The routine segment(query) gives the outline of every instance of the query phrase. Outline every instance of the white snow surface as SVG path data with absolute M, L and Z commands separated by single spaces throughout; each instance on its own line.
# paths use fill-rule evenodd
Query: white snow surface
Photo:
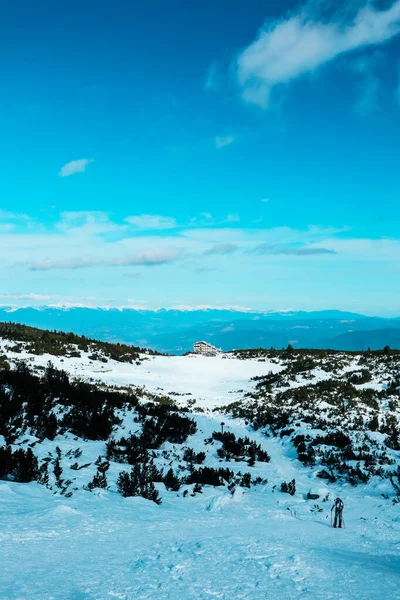
M 243 397 L 243 391 L 252 390 L 251 377 L 264 375 L 270 371 L 277 372 L 282 370 L 283 366 L 267 360 L 241 360 L 226 354 L 213 357 L 192 354 L 187 356 L 152 356 L 142 355 L 143 360 L 139 365 L 110 360 L 106 363 L 89 359 L 88 354 L 83 351 L 81 358 L 60 357 L 48 355 L 35 355 L 27 352 L 15 353 L 6 349 L 10 342 L 0 341 L 0 353 L 4 351 L 11 360 L 29 359 L 31 366 L 46 366 L 50 360 L 57 368 L 66 370 L 74 377 L 80 377 L 118 386 L 132 385 L 146 388 L 149 392 L 159 394 L 181 394 L 181 400 L 195 399 L 198 407 L 211 408 L 225 405 Z M 173 398 L 179 403 L 180 397 Z
M 210 598 L 259 600 L 267 598 L 329 600 L 399 598 L 400 568 L 400 518 L 398 506 L 379 498 L 378 490 L 325 487 L 323 483 L 310 477 L 286 454 L 283 442 L 265 439 L 263 445 L 271 454 L 271 462 L 262 468 L 270 483 L 250 490 L 237 489 L 233 497 L 226 489 L 205 487 L 202 494 L 183 498 L 181 493 L 163 492 L 163 504 L 158 506 L 141 498 L 123 498 L 113 490 L 89 494 L 82 490 L 69 499 L 57 496 L 38 484 L 20 484 L 0 481 L 0 502 L 2 521 L 0 536 L 1 569 L 0 574 L 0 595 L 1 599 L 52 600 L 148 599 L 205 600 Z M 324 512 L 311 512 L 316 501 L 305 501 L 304 494 L 311 488 L 324 495 L 340 495 L 345 503 L 345 529 L 337 530 L 330 527 L 330 502 L 317 501 Z M 273 489 L 274 484 L 296 476 L 298 490 L 294 498 Z M 244 426 L 231 422 L 232 429 L 238 431 Z M 99 448 L 94 448 L 93 459 Z
M 194 415 L 199 429 L 188 444 L 197 451 L 204 449 L 204 439 L 220 428 L 222 418 L 227 428 L 238 436 L 249 435 L 271 455 L 270 463 L 257 463 L 250 472 L 268 479 L 268 483 L 248 489 L 237 488 L 233 496 L 226 488 L 205 486 L 201 494 L 183 496 L 184 487 L 178 492 L 168 492 L 162 484 L 156 484 L 163 499 L 160 506 L 141 498 L 124 498 L 116 492 L 115 478 L 123 466 L 112 462 L 108 475 L 113 482 L 108 490 L 89 492 L 82 488 L 97 470 L 93 464 L 97 457 L 105 454 L 105 443 L 81 440 L 69 434 L 42 443 L 34 451 L 44 456 L 59 447 L 63 454 L 79 447 L 83 451 L 79 464 L 92 463 L 88 468 L 74 472 L 76 490 L 71 498 L 65 498 L 36 483 L 22 484 L 0 480 L 0 600 L 239 600 L 375 600 L 400 598 L 400 506 L 381 496 L 390 491 L 390 482 L 376 479 L 366 486 L 327 484 L 299 462 L 287 438 L 268 438 L 260 431 L 254 431 L 242 421 L 212 412 Z M 200 408 L 220 407 L 244 395 L 238 391 L 252 389 L 251 377 L 282 369 L 280 364 L 245 360 L 199 357 L 152 357 L 138 365 L 90 362 L 87 358 L 75 359 L 35 356 L 31 362 L 45 366 L 50 358 L 54 364 L 76 376 L 90 377 L 110 384 L 144 386 L 151 392 L 188 394 L 181 401 L 194 398 Z M 329 527 L 332 499 L 339 495 L 345 503 L 345 528 L 340 530 Z M 280 483 L 295 478 L 297 490 L 294 497 L 280 493 Z M 206 465 L 221 466 L 214 448 L 207 456 Z M 306 500 L 308 490 L 321 494 L 319 500 Z M 134 431 L 134 423 L 126 418 L 121 428 Z M 230 461 L 226 466 L 237 471 L 244 467 Z

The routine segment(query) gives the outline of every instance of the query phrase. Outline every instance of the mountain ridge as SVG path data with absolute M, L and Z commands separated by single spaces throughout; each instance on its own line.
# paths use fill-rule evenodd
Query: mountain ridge
M 175 308 L 152 310 L 128 308 L 38 307 L 2 307 L 0 309 L 0 321 L 20 323 L 44 329 L 69 331 L 108 342 L 150 347 L 157 351 L 169 353 L 184 353 L 191 350 L 194 342 L 201 338 L 222 348 L 226 351 L 240 348 L 265 347 L 285 347 L 289 344 L 304 348 L 330 348 L 362 350 L 371 347 L 378 349 L 388 345 L 400 347 L 397 334 L 388 331 L 400 329 L 400 318 L 373 317 L 347 311 L 329 310 L 307 312 L 303 311 L 245 312 L 241 310 L 211 307 L 187 311 Z M 361 336 L 355 334 L 357 330 L 368 332 Z M 374 330 L 378 333 L 370 334 Z

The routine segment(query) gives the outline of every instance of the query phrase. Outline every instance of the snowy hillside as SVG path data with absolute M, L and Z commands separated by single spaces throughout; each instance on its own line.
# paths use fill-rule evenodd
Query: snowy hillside
M 400 570 L 399 381 L 400 353 L 390 351 L 353 354 L 310 351 L 246 351 L 214 357 L 150 355 L 137 350 L 131 353 L 119 347 L 95 347 L 88 341 L 50 345 L 45 334 L 39 344 L 15 333 L 0 339 L 0 557 L 0 597 L 6 599 L 152 599 L 316 599 L 371 599 L 399 597 Z M 345 501 L 345 530 L 330 528 L 332 500 L 338 495 Z

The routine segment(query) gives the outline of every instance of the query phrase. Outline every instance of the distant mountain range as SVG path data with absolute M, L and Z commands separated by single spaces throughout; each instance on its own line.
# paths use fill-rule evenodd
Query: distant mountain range
M 225 350 L 260 347 L 282 348 L 290 344 L 294 347 L 339 349 L 347 350 L 380 349 L 386 345 L 400 349 L 400 318 L 387 319 L 378 317 L 370 317 L 355 313 L 332 310 L 308 312 L 302 311 L 282 311 L 256 312 L 231 309 L 166 309 L 152 310 L 125 308 L 121 309 L 88 308 L 84 307 L 4 307 L 0 308 L 0 321 L 15 322 L 46 329 L 68 331 L 110 342 L 119 342 L 148 347 L 164 352 L 180 354 L 191 350 L 195 341 L 204 340 Z

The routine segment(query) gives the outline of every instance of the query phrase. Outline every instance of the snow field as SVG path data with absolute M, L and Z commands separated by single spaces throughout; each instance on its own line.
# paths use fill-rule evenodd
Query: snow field
M 260 600 L 266 598 L 331 600 L 397 598 L 400 580 L 400 518 L 397 506 L 378 497 L 382 490 L 371 485 L 366 489 L 327 485 L 293 458 L 285 440 L 266 438 L 259 432 L 250 432 L 243 422 L 224 417 L 227 429 L 241 436 L 248 435 L 262 444 L 272 457 L 269 464 L 258 463 L 250 472 L 268 478 L 268 484 L 247 490 L 238 488 L 233 496 L 224 488 L 204 487 L 202 493 L 184 498 L 181 492 L 167 492 L 162 484 L 158 484 L 163 502 L 160 507 L 141 498 L 122 498 L 111 484 L 110 491 L 85 492 L 82 487 L 95 472 L 94 465 L 77 472 L 77 490 L 71 498 L 66 499 L 35 483 L 27 484 L 0 482 L 0 503 L 2 519 L 0 546 L 2 568 L 0 572 L 0 597 L 9 600 L 99 600 L 117 598 L 126 600 L 147 599 L 205 600 L 211 598 Z M 67 435 L 42 444 L 41 452 L 45 454 L 59 446 L 64 457 L 68 449 L 80 447 L 83 451 L 78 463 L 93 462 L 104 450 L 103 442 L 84 442 Z M 197 451 L 204 448 L 204 440 L 219 426 L 221 415 L 196 415 L 199 430 L 188 443 Z M 328 492 L 331 499 L 340 494 L 345 503 L 345 530 L 330 529 L 330 501 L 321 501 Z M 298 492 L 292 497 L 279 491 L 280 482 L 295 477 Z M 113 480 L 124 466 L 113 463 L 107 474 Z M 304 496 L 311 489 L 322 496 L 316 501 L 307 501 Z M 205 463 L 211 465 L 220 465 L 213 448 Z M 244 466 L 231 461 L 225 464 L 235 470 Z M 312 512 L 316 503 L 324 512 Z
M 72 496 L 67 498 L 36 483 L 24 484 L 0 481 L 0 600 L 199 600 L 375 600 L 400 598 L 400 506 L 381 496 L 394 493 L 389 481 L 375 478 L 368 485 L 352 487 L 348 484 L 329 484 L 315 476 L 319 468 L 305 468 L 296 458 L 296 452 L 287 437 L 267 438 L 262 431 L 254 431 L 242 421 L 211 410 L 243 398 L 244 393 L 253 390 L 252 377 L 282 370 L 284 366 L 276 362 L 202 357 L 150 357 L 139 365 L 89 360 L 87 356 L 78 359 L 7 353 L 10 361 L 26 357 L 32 366 L 46 366 L 49 360 L 75 377 L 98 380 L 109 385 L 135 385 L 157 394 L 183 394 L 172 398 L 183 405 L 192 398 L 205 413 L 192 413 L 199 429 L 183 445 L 207 453 L 204 465 L 251 473 L 268 479 L 268 483 L 247 489 L 237 488 L 233 495 L 224 487 L 204 487 L 202 493 L 191 496 L 192 486 L 182 486 L 179 492 L 167 491 L 163 484 L 157 484 L 162 500 L 160 507 L 142 498 L 124 498 L 117 493 L 115 483 L 120 470 L 128 470 L 130 466 L 112 462 L 107 474 L 110 489 L 91 492 L 82 489 L 96 473 L 96 457 L 105 455 L 105 441 L 83 441 L 69 433 L 37 444 L 32 448 L 40 459 L 56 455 L 56 447 L 60 447 L 63 479 L 71 479 Z M 245 462 L 221 461 L 215 452 L 221 444 L 205 445 L 204 441 L 220 428 L 222 420 L 226 429 L 239 437 L 249 436 L 271 455 L 271 461 L 250 467 Z M 158 454 L 156 465 L 164 469 L 178 466 L 183 449 L 181 445 L 165 443 L 162 449 L 170 453 L 168 459 Z M 330 508 L 336 495 L 345 502 L 345 530 L 330 528 Z M 115 439 L 138 430 L 132 412 L 127 412 L 113 435 Z M 296 479 L 296 496 L 280 493 L 280 483 Z M 36 440 L 25 435 L 18 445 L 27 447 Z M 306 500 L 309 490 L 320 495 L 319 500 Z M 322 369 L 315 369 L 316 379 L 329 377 Z M 66 454 L 77 449 L 83 450 L 78 459 Z M 88 466 L 76 471 L 69 467 L 75 462 Z

